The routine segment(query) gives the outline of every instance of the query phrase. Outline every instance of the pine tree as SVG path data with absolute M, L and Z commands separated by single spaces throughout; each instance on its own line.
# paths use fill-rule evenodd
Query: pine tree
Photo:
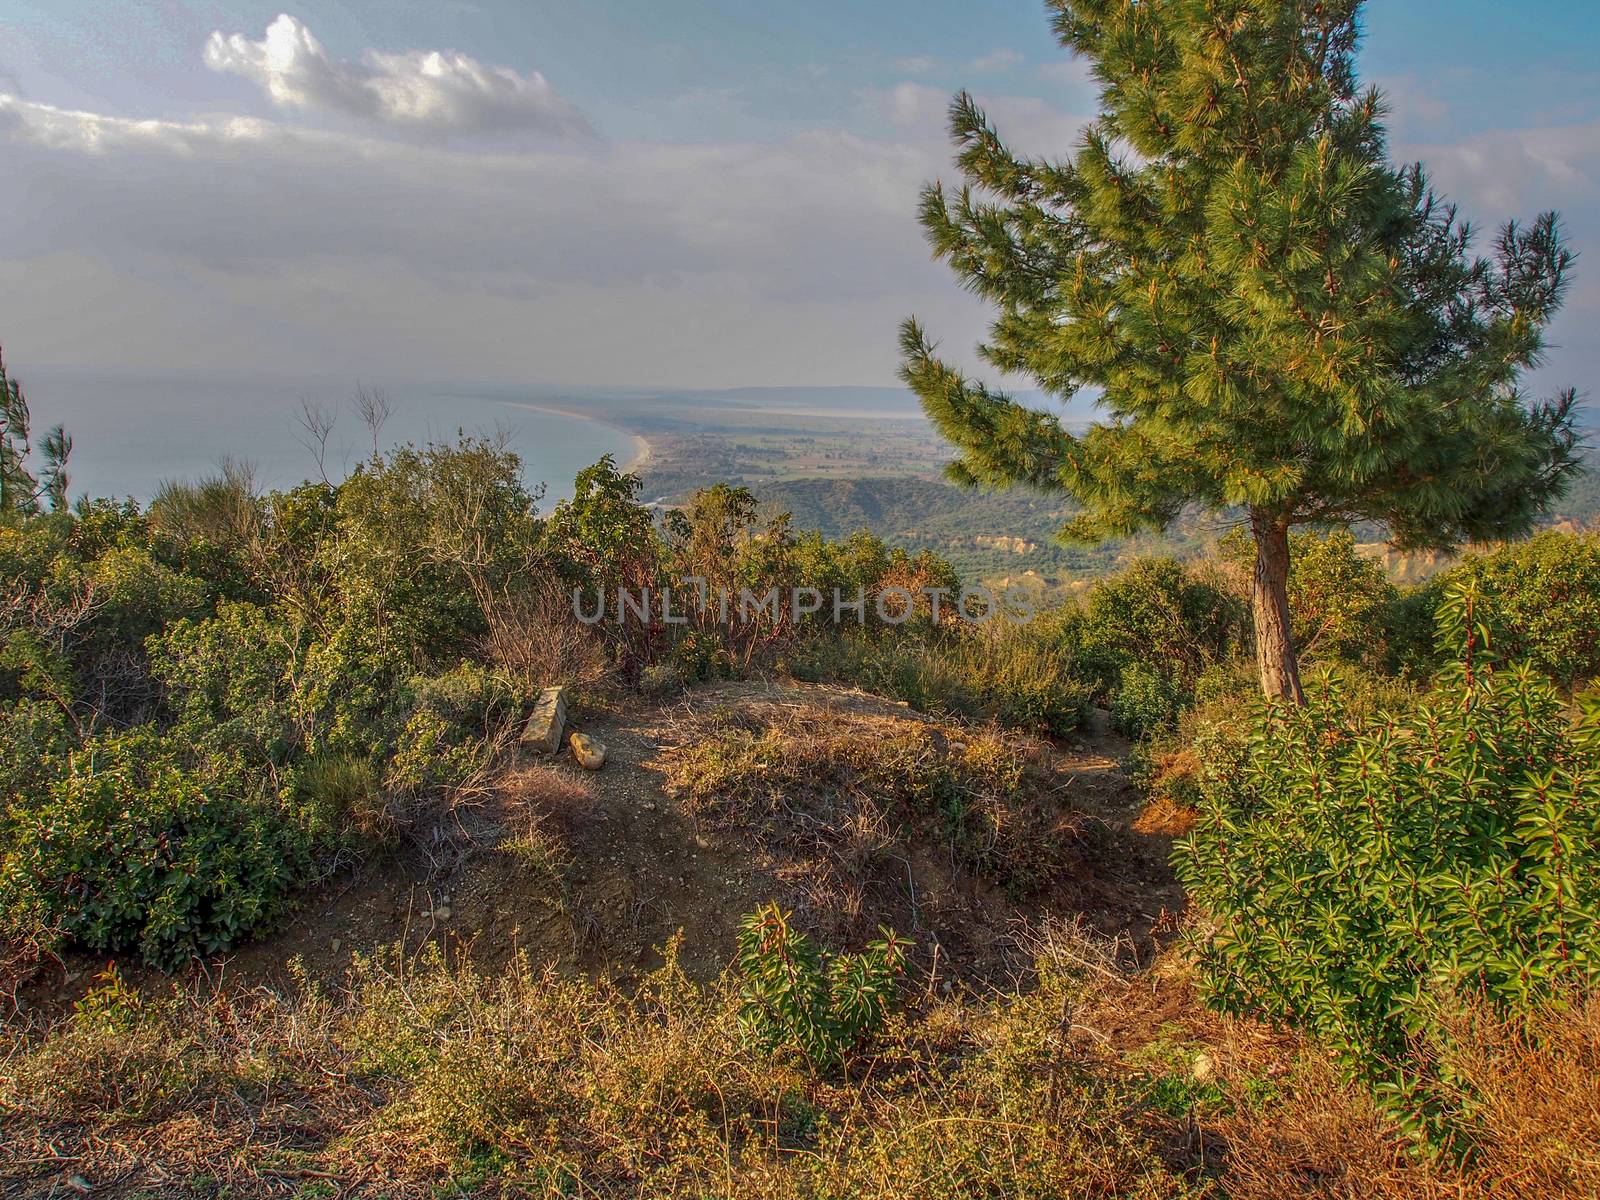
M 1186 511 L 1236 513 L 1253 534 L 1256 654 L 1265 693 L 1301 699 L 1286 598 L 1291 527 L 1377 521 L 1400 548 L 1438 548 L 1521 533 L 1561 494 L 1577 465 L 1572 392 L 1535 404 L 1518 390 L 1520 373 L 1540 359 L 1543 330 L 1560 303 L 1571 261 L 1552 213 L 1502 229 L 1488 258 L 1469 254 L 1469 227 L 1431 190 L 1422 167 L 1387 162 L 1380 95 L 1355 81 L 1359 0 L 1053 0 L 1054 26 L 1065 48 L 1087 59 L 1101 88 L 1101 109 L 1064 162 L 1012 154 L 967 93 L 953 100 L 950 123 L 965 184 L 955 196 L 932 184 L 922 195 L 921 219 L 935 254 L 999 311 L 980 354 L 992 367 L 1029 376 L 1052 398 L 1097 391 L 1103 417 L 1075 436 L 1054 415 L 1022 404 L 942 363 L 914 318 L 902 327 L 903 376 L 959 456 L 949 474 L 969 485 L 1024 485 L 1071 494 L 1084 508 L 1062 535 L 1085 541 L 1166 526 Z
M 0 356 L 0 516 L 31 515 L 40 511 L 40 499 L 48 500 L 52 511 L 63 509 L 67 502 L 68 478 L 66 464 L 72 448 L 72 440 L 59 425 L 49 430 L 41 446 L 44 469 L 38 479 L 26 468 L 30 449 L 30 411 L 19 382 L 10 379 Z

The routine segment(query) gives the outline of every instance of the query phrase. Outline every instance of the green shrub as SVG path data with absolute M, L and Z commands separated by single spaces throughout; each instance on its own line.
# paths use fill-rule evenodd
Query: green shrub
M 692 681 L 682 668 L 671 662 L 650 664 L 641 669 L 639 680 L 639 690 L 646 695 L 663 698 L 680 694 Z
M 1208 665 L 1227 658 L 1240 643 L 1247 627 L 1244 605 L 1221 586 L 1186 569 L 1184 565 L 1171 558 L 1140 559 L 1122 571 L 1099 582 L 1090 590 L 1081 620 L 1071 632 L 1087 665 L 1097 669 L 1106 688 L 1115 688 L 1122 669 L 1132 662 L 1141 662 L 1179 681 L 1187 689 Z
M 61 710 L 49 702 L 24 700 L 0 709 L 0 805 L 12 803 L 18 798 L 37 792 L 53 779 L 69 747 L 65 721 Z
M 1131 737 L 1142 739 L 1172 728 L 1181 710 L 1193 700 L 1177 680 L 1155 667 L 1136 660 L 1124 666 L 1120 674 L 1118 687 L 1112 698 L 1111 710 L 1116 726 Z
M 174 967 L 192 954 L 224 950 L 268 927 L 286 908 L 291 891 L 304 875 L 308 858 L 305 835 L 276 808 L 250 800 L 179 765 L 171 748 L 146 732 L 94 738 L 71 756 L 65 771 L 34 795 L 17 797 L 5 817 L 4 851 L 0 861 L 0 911 L 8 936 L 26 940 L 59 933 L 96 951 L 135 948 L 151 963 Z
M 1386 663 L 1391 653 L 1389 625 L 1399 596 L 1379 563 L 1358 554 L 1354 537 L 1348 530 L 1335 530 L 1324 534 L 1304 533 L 1293 535 L 1288 593 L 1293 636 L 1303 661 L 1335 659 L 1379 665 Z
M 1070 652 L 1056 637 L 1046 618 L 1037 625 L 999 625 L 973 630 L 957 640 L 952 655 L 969 716 L 990 716 L 1012 727 L 1062 735 L 1077 728 L 1091 696 L 1091 683 L 1084 678 Z
M 407 683 L 412 713 L 428 712 L 438 716 L 454 728 L 484 736 L 508 716 L 514 706 L 512 691 L 503 679 L 487 668 L 471 661 L 461 661 L 449 670 L 437 674 L 413 676 Z
M 1416 632 L 1405 627 L 1400 594 L 1389 580 L 1381 563 L 1360 554 L 1354 535 L 1346 529 L 1291 533 L 1290 571 L 1287 588 L 1293 638 L 1302 663 L 1340 661 L 1363 664 L 1374 669 L 1393 670 L 1405 658 L 1408 635 Z M 1255 546 L 1244 529 L 1233 530 L 1220 541 L 1221 556 L 1247 581 L 1254 566 Z M 1424 642 L 1432 642 L 1432 614 L 1421 632 Z
M 176 733 L 195 748 L 237 749 L 255 762 L 282 763 L 301 740 L 304 726 L 291 670 L 299 655 L 298 639 L 266 609 L 249 603 L 223 603 L 212 618 L 178 620 L 148 642 L 154 675 L 166 685 Z
M 1480 598 L 1477 611 L 1500 655 L 1527 662 L 1565 688 L 1600 676 L 1600 536 L 1550 532 L 1482 554 L 1473 554 L 1439 578 L 1428 594 L 1437 599 L 1452 587 L 1473 586 Z
M 1111 709 L 1119 728 L 1135 738 L 1146 738 L 1171 727 L 1180 712 L 1192 704 L 1194 686 L 1207 670 L 1230 660 L 1248 630 L 1244 605 L 1216 582 L 1169 558 L 1142 559 L 1092 587 L 1082 612 L 1060 626 L 1060 638 L 1072 648 L 1084 676 L 1095 681 L 1094 693 Z
M 179 618 L 199 616 L 207 608 L 208 590 L 204 581 L 160 562 L 146 548 L 131 546 L 111 548 L 95 560 L 88 574 L 96 589 L 96 598 L 101 606 L 95 620 L 110 637 L 137 644 Z
M 378 773 L 370 759 L 341 754 L 317 755 L 296 764 L 286 776 L 285 796 L 313 842 L 320 847 L 347 845 L 362 849 L 372 842 L 384 844 L 394 841 L 396 823 L 386 807 Z
M 399 744 L 385 775 L 385 785 L 392 789 L 413 793 L 438 792 L 463 785 L 476 776 L 487 760 L 486 750 L 481 741 L 463 734 L 461 729 L 436 712 L 423 709 L 416 712 L 409 718 L 400 735 Z
M 487 669 L 465 661 L 452 670 L 435 676 L 416 676 L 409 682 L 410 710 L 399 733 L 385 779 L 387 787 L 412 793 L 436 792 L 461 786 L 478 775 L 492 757 L 498 735 L 516 711 L 511 694 L 504 682 Z
M 879 1029 L 895 999 L 898 978 L 904 970 L 905 946 L 887 929 L 860 954 L 831 954 L 819 949 L 809 937 L 791 925 L 789 915 L 771 903 L 746 916 L 740 926 L 737 963 L 742 976 L 740 1023 L 752 1041 L 764 1050 L 796 1052 L 816 1069 L 829 1069 Z
M 1178 850 L 1177 865 L 1193 899 L 1216 923 L 1199 944 L 1201 977 L 1210 1000 L 1226 1011 L 1255 1013 L 1310 1029 L 1340 1052 L 1350 1070 L 1367 1077 L 1385 1103 L 1415 1131 L 1448 1137 L 1462 1102 L 1427 1065 L 1439 1059 L 1437 1014 L 1453 993 L 1483 996 L 1506 1012 L 1521 1013 L 1600 973 L 1600 711 L 1573 728 L 1552 685 L 1528 665 L 1499 665 L 1486 653 L 1475 595 L 1457 589 L 1441 608 L 1441 644 L 1457 656 L 1419 703 L 1366 714 L 1348 705 L 1337 675 L 1314 681 L 1307 706 L 1257 705 L 1248 741 L 1208 763 L 1196 833 Z
M 688 682 L 698 682 L 715 678 L 730 678 L 736 674 L 735 664 L 719 634 L 709 631 L 691 630 L 682 635 L 672 648 L 669 660 L 658 666 L 675 670 Z

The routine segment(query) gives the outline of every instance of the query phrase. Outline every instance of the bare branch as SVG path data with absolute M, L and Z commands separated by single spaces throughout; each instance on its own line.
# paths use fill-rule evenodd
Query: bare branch
M 295 439 L 312 454 L 323 482 L 331 484 L 326 467 L 330 438 L 337 421 L 337 412 L 315 400 L 309 393 L 302 393 L 299 398 L 299 407 L 295 419 L 298 430 Z
M 374 460 L 380 456 L 380 437 L 382 429 L 393 412 L 393 403 L 383 389 L 358 382 L 352 400 L 353 408 L 370 433 L 372 442 L 372 453 Z

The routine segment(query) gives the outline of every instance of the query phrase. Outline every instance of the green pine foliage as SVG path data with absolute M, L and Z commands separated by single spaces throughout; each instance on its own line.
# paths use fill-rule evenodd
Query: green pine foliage
M 907 945 L 887 929 L 860 954 L 827 953 L 791 924 L 791 915 L 771 903 L 747 915 L 742 921 L 738 941 L 737 965 L 742 976 L 740 1022 L 748 1037 L 764 1051 L 794 1053 L 817 1070 L 836 1067 L 846 1055 L 880 1028 L 896 998 L 898 981 L 904 969 Z
M 58 424 L 47 433 L 40 447 L 43 469 L 37 476 L 29 470 L 31 414 L 19 382 L 10 378 L 0 357 L 0 517 L 27 516 L 41 511 L 41 501 L 47 502 L 51 511 L 65 509 L 69 481 L 66 466 L 72 447 L 72 440 Z
M 1304 708 L 1269 702 L 1255 713 L 1246 742 L 1216 749 L 1204 778 L 1197 827 L 1176 858 L 1193 901 L 1210 919 L 1197 943 L 1202 982 L 1212 1004 L 1307 1028 L 1341 1053 L 1348 1068 L 1371 1082 L 1388 1108 L 1419 1133 L 1448 1139 L 1472 1103 L 1432 1068 L 1441 1057 L 1441 1016 L 1454 998 L 1485 998 L 1504 1011 L 1523 1015 L 1600 976 L 1600 706 L 1574 727 L 1552 684 L 1529 665 L 1497 662 L 1491 655 L 1476 593 L 1454 591 L 1441 611 L 1440 638 L 1456 657 L 1416 705 L 1360 716 L 1346 706 L 1337 675 L 1318 683 Z
M 1551 213 L 1501 229 L 1487 257 L 1472 256 L 1470 228 L 1431 190 L 1422 167 L 1388 162 L 1380 95 L 1356 83 L 1360 0 L 1052 0 L 1061 43 L 1090 65 L 1101 89 L 1100 112 L 1065 159 L 1024 158 L 1010 151 L 967 93 L 954 99 L 950 122 L 964 184 L 953 194 L 935 183 L 924 192 L 921 219 L 935 254 L 998 312 L 980 354 L 991 367 L 1032 378 L 1051 397 L 1096 396 L 1103 416 L 1081 434 L 944 363 L 914 319 L 903 326 L 903 376 L 959 455 L 949 472 L 960 483 L 1065 491 L 1085 506 L 1064 533 L 1093 540 L 1168 525 L 1188 510 L 1246 510 L 1259 553 L 1256 635 L 1265 691 L 1295 695 L 1299 691 L 1284 594 L 1292 526 L 1378 521 L 1401 547 L 1436 547 L 1520 533 L 1561 493 L 1576 466 L 1572 392 L 1535 404 L 1518 387 L 1519 375 L 1540 358 L 1544 329 L 1561 302 L 1572 260 Z

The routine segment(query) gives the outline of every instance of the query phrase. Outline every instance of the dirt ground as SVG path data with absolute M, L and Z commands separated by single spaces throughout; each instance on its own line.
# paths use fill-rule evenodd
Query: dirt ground
M 319 980 L 341 980 L 353 954 L 402 943 L 412 951 L 433 940 L 491 970 L 523 952 L 532 960 L 627 981 L 659 964 L 658 948 L 681 929 L 680 961 L 693 978 L 713 978 L 731 962 L 740 917 L 769 899 L 799 909 L 801 923 L 849 942 L 864 940 L 882 923 L 916 942 L 916 955 L 944 986 L 1014 984 L 1028 964 L 1024 930 L 1042 917 L 1079 921 L 1120 941 L 1130 959 L 1144 961 L 1172 931 L 1184 899 L 1167 863 L 1171 839 L 1140 818 L 1140 796 L 1119 765 L 1129 746 L 1115 734 L 1042 746 L 1057 803 L 1084 816 L 1081 852 L 1047 891 L 1018 900 L 962 871 L 936 839 L 903 838 L 888 868 L 821 898 L 805 888 L 805 868 L 738 828 L 699 820 L 664 787 L 662 754 L 696 727 L 696 718 L 721 707 L 785 706 L 821 721 L 862 714 L 905 721 L 926 720 L 905 706 L 826 685 L 756 681 L 703 686 L 674 701 L 607 713 L 574 712 L 573 725 L 605 742 L 609 757 L 600 772 L 583 772 L 566 753 L 552 760 L 528 753 L 510 767 L 482 803 L 459 806 L 414 845 L 315 887 L 279 933 L 196 969 L 241 985 L 284 982 L 296 969 Z M 50 968 L 18 998 L 36 1016 L 76 999 L 105 965 L 105 958 L 77 954 Z M 122 961 L 123 976 L 137 986 L 158 986 L 166 977 Z M 528 854 L 530 828 L 554 861 Z

